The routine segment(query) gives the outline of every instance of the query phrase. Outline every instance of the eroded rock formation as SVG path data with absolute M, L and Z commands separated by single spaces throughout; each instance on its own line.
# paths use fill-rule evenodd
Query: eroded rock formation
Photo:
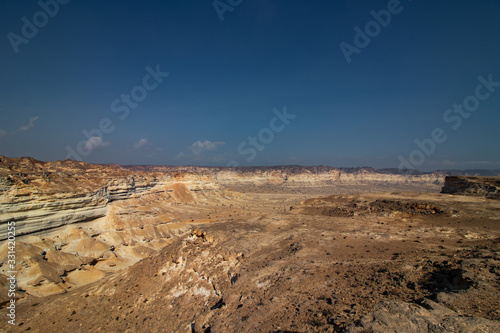
M 474 196 L 480 196 L 488 198 L 500 200 L 500 177 L 483 177 L 461 176 L 447 176 L 445 179 L 445 183 L 442 189 L 441 193 Z
M 256 330 L 269 332 L 396 331 L 497 330 L 500 316 L 498 299 L 500 202 L 475 196 L 463 197 L 437 194 L 444 182 L 444 174 L 376 170 L 368 168 L 342 169 L 323 167 L 206 168 L 194 167 L 93 165 L 74 161 L 42 162 L 27 158 L 16 159 L 0 158 L 0 216 L 3 221 L 15 220 L 19 231 L 29 233 L 16 238 L 17 319 L 20 329 L 34 332 L 59 331 L 165 331 L 215 332 Z M 8 291 L 7 241 L 0 243 L 0 315 L 5 316 Z
M 19 158 L 9 158 L 0 156 L 0 226 L 12 220 L 16 221 L 18 235 L 31 233 L 73 223 L 91 220 L 107 215 L 109 202 L 121 200 L 150 191 L 172 191 L 179 178 L 183 178 L 193 192 L 203 190 L 201 195 L 213 190 L 219 191 L 219 187 L 246 191 L 259 190 L 264 188 L 276 191 L 300 192 L 308 188 L 325 188 L 325 195 L 340 187 L 349 188 L 363 186 L 365 191 L 399 190 L 409 187 L 425 191 L 436 191 L 442 186 L 444 174 L 439 172 L 429 173 L 402 173 L 396 170 L 377 170 L 370 168 L 340 169 L 329 167 L 309 167 L 293 166 L 249 168 L 223 168 L 148 166 L 99 165 L 69 160 L 52 162 L 42 162 L 29 157 Z M 174 191 L 179 200 L 189 200 L 190 192 L 183 195 L 183 191 Z M 0 240 L 6 239 L 6 228 L 0 228 Z
M 20 235 L 56 227 L 67 224 L 95 219 L 107 215 L 107 205 L 110 201 L 128 198 L 132 195 L 149 190 L 163 181 L 164 175 L 155 173 L 133 172 L 124 169 L 117 165 L 96 165 L 73 161 L 42 162 L 29 158 L 8 158 L 0 156 L 0 225 L 12 221 L 16 221 L 16 233 Z M 6 238 L 6 228 L 0 228 L 0 240 Z

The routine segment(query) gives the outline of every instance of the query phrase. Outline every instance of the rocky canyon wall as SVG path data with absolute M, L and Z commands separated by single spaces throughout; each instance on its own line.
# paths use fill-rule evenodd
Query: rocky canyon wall
M 29 157 L 21 158 L 9 158 L 0 156 L 0 227 L 0 240 L 5 239 L 7 235 L 7 228 L 2 227 L 9 221 L 15 221 L 17 235 L 26 234 L 53 228 L 67 224 L 91 220 L 105 216 L 108 211 L 108 203 L 117 200 L 126 200 L 135 196 L 153 191 L 172 192 L 170 198 L 174 201 L 192 201 L 202 197 L 224 195 L 220 189 L 243 191 L 250 188 L 266 188 L 275 191 L 327 188 L 326 194 L 330 189 L 341 188 L 384 191 L 404 190 L 411 191 L 440 191 L 444 181 L 444 173 L 400 173 L 396 170 L 384 171 L 368 168 L 340 169 L 329 167 L 311 167 L 291 166 L 238 168 L 234 169 L 211 167 L 142 166 L 98 165 L 69 160 L 52 162 L 42 162 Z M 182 184 L 181 188 L 175 184 Z
M 0 239 L 5 239 L 7 235 L 7 228 L 2 228 L 8 221 L 16 221 L 16 234 L 19 235 L 49 229 L 67 224 L 95 219 L 107 215 L 107 204 L 112 201 L 126 199 L 135 194 L 147 191 L 162 182 L 165 176 L 160 174 L 138 172 L 134 173 L 115 165 L 95 165 L 74 161 L 42 162 L 29 158 L 10 158 L 0 157 L 0 226 Z

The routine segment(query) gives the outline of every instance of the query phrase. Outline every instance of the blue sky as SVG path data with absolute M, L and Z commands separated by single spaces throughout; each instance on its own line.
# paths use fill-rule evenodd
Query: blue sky
M 217 3 L 219 14 L 211 1 L 70 1 L 42 0 L 41 4 L 35 1 L 1 1 L 0 6 L 0 75 L 0 155 L 33 157 L 42 160 L 60 160 L 70 157 L 93 163 L 201 165 L 272 165 L 293 164 L 310 165 L 394 167 L 405 165 L 426 171 L 441 169 L 500 169 L 500 85 L 500 9 L 500 1 L 424 1 L 318 1 L 222 0 Z M 367 23 L 370 30 L 348 63 L 340 44 L 356 47 L 356 26 L 366 35 Z M 473 111 L 462 111 L 467 117 L 453 111 L 453 105 L 466 102 Z M 384 26 L 375 20 L 372 11 L 385 18 Z M 440 136 L 432 137 L 434 129 L 441 129 Z M 483 99 L 475 98 L 477 87 Z

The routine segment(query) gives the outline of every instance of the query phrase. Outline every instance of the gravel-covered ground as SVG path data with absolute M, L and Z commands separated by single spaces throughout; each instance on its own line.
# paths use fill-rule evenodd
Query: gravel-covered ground
M 500 202 L 476 197 L 466 197 L 429 193 L 387 193 L 346 194 L 305 199 L 297 194 L 247 193 L 234 204 L 213 204 L 210 223 L 192 223 L 182 230 L 157 254 L 153 254 L 130 267 L 108 275 L 91 284 L 62 293 L 41 298 L 29 296 L 17 303 L 17 326 L 11 331 L 54 332 L 323 332 L 345 331 L 370 332 L 470 331 L 491 332 L 500 331 Z M 5 318 L 5 307 L 0 314 Z

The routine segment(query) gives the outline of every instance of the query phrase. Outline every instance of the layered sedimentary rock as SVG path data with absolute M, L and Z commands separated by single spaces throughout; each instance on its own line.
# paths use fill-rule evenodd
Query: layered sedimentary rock
M 52 228 L 67 224 L 95 219 L 106 215 L 108 202 L 127 198 L 134 194 L 146 191 L 160 183 L 165 178 L 161 174 L 137 172 L 133 173 L 116 165 L 94 165 L 70 160 L 53 162 L 43 162 L 28 158 L 12 158 L 0 157 L 0 225 L 12 221 L 16 221 L 16 233 L 19 235 Z M 0 228 L 0 239 L 6 239 L 6 228 Z
M 371 168 L 339 169 L 327 167 L 276 167 L 274 168 L 226 170 L 217 173 L 217 178 L 220 183 L 227 186 L 244 184 L 260 186 L 269 185 L 277 185 L 285 187 L 296 188 L 307 186 L 317 187 L 326 186 L 367 185 L 381 185 L 385 186 L 389 185 L 419 185 L 433 190 L 443 183 L 444 174 L 439 172 L 425 174 L 421 173 L 415 174 L 405 174 L 387 173 Z
M 108 231 L 97 232 L 100 222 L 88 222 L 59 228 L 50 235 L 21 237 L 16 256 L 19 263 L 19 286 L 28 293 L 15 310 L 20 328 L 32 332 L 63 331 L 146 331 L 207 332 L 331 332 L 335 331 L 374 332 L 445 332 L 449 331 L 498 332 L 500 248 L 499 237 L 500 201 L 429 193 L 367 193 L 312 197 L 296 194 L 242 194 L 224 201 L 211 191 L 206 201 L 199 191 L 189 190 L 191 180 L 197 183 L 199 175 L 176 176 L 170 192 L 154 194 L 146 192 L 139 196 L 109 203 L 110 214 L 104 218 Z M 144 259 L 127 269 L 122 269 L 134 254 Z M 175 215 L 185 227 L 173 230 L 171 220 Z M 293 210 L 276 210 L 277 205 L 293 206 Z M 216 223 L 201 222 L 210 214 Z M 39 297 L 58 290 L 65 294 Z M 0 246 L 0 263 L 6 250 Z M 0 298 L 8 294 L 5 288 L 0 290 Z M 0 305 L 0 317 L 8 311 Z M 82 288 L 78 286 L 95 281 Z
M 385 169 L 378 170 L 370 167 L 354 168 L 337 168 L 325 166 L 313 166 L 309 167 L 291 166 L 257 167 L 242 167 L 234 168 L 186 166 L 182 167 L 170 166 L 123 166 L 128 169 L 138 171 L 145 171 L 191 173 L 209 175 L 215 178 L 222 186 L 243 188 L 248 187 L 274 186 L 282 188 L 289 188 L 339 186 L 383 186 L 390 190 L 391 186 L 400 188 L 406 186 L 419 187 L 423 190 L 437 191 L 442 187 L 446 173 L 441 171 L 429 173 L 424 173 L 413 170 Z
M 106 206 L 108 199 L 107 193 L 104 189 L 93 193 L 67 193 L 55 195 L 37 194 L 27 193 L 23 191 L 15 190 L 9 191 L 10 198 L 2 197 L 0 204 L 0 223 L 5 223 L 9 221 L 15 221 L 17 234 L 19 235 L 56 227 L 66 224 L 94 219 L 105 215 L 107 211 Z M 0 231 L 0 239 L 6 239 L 6 227 Z
M 500 200 L 500 177 L 477 177 L 455 176 L 447 176 L 445 179 L 445 183 L 442 189 L 441 193 L 472 196 L 480 196 L 488 198 Z
M 60 292 L 98 280 L 108 273 L 125 268 L 144 258 L 155 254 L 175 237 L 187 232 L 188 223 L 209 221 L 211 210 L 205 206 L 210 202 L 220 205 L 229 199 L 228 194 L 210 177 L 189 173 L 168 174 L 125 170 L 118 166 L 91 165 L 70 161 L 51 163 L 40 162 L 29 159 L 3 159 L 3 188 L 0 194 L 0 210 L 2 237 L 7 238 L 7 221 L 16 221 L 16 242 L 17 286 L 30 295 L 42 296 Z M 7 261 L 8 243 L 0 241 L 0 292 L 0 304 L 7 300 L 7 265 L 1 265 Z M 44 180 L 43 173 L 58 175 L 49 181 Z
M 31 233 L 16 238 L 16 275 L 19 325 L 30 331 L 64 330 L 155 331 L 168 327 L 177 331 L 243 331 L 247 330 L 312 332 L 321 330 L 386 331 L 395 327 L 405 331 L 433 328 L 498 330 L 498 271 L 499 267 L 498 228 L 500 201 L 437 194 L 444 183 L 444 173 L 425 173 L 365 168 L 345 169 L 291 166 L 248 168 L 208 168 L 194 167 L 94 165 L 74 161 L 42 162 L 27 158 L 16 159 L 0 158 L 0 216 L 3 221 L 16 220 L 17 232 Z M 4 240 L 0 245 L 0 315 L 8 301 L 8 244 Z M 429 296 L 442 304 L 426 303 L 415 307 L 415 301 Z
M 398 170 L 379 170 L 368 168 L 341 169 L 321 166 L 315 167 L 290 166 L 237 168 L 154 166 L 141 166 L 99 165 L 69 160 L 52 162 L 41 162 L 29 157 L 21 158 L 9 158 L 0 156 L 0 226 L 12 220 L 16 221 L 16 231 L 18 235 L 39 231 L 77 222 L 92 220 L 106 215 L 108 211 L 108 203 L 117 200 L 124 200 L 149 191 L 170 191 L 175 193 L 173 200 L 192 201 L 193 194 L 202 197 L 212 192 L 219 196 L 223 196 L 220 189 L 225 188 L 245 191 L 252 188 L 299 192 L 305 188 L 342 188 L 348 188 L 354 186 L 363 186 L 365 190 L 403 190 L 409 187 L 413 190 L 438 191 L 442 186 L 445 174 L 441 172 L 428 173 L 410 172 L 402 172 Z M 190 188 L 186 193 L 180 189 L 174 191 L 179 181 Z M 0 240 L 6 238 L 6 228 L 0 228 Z

